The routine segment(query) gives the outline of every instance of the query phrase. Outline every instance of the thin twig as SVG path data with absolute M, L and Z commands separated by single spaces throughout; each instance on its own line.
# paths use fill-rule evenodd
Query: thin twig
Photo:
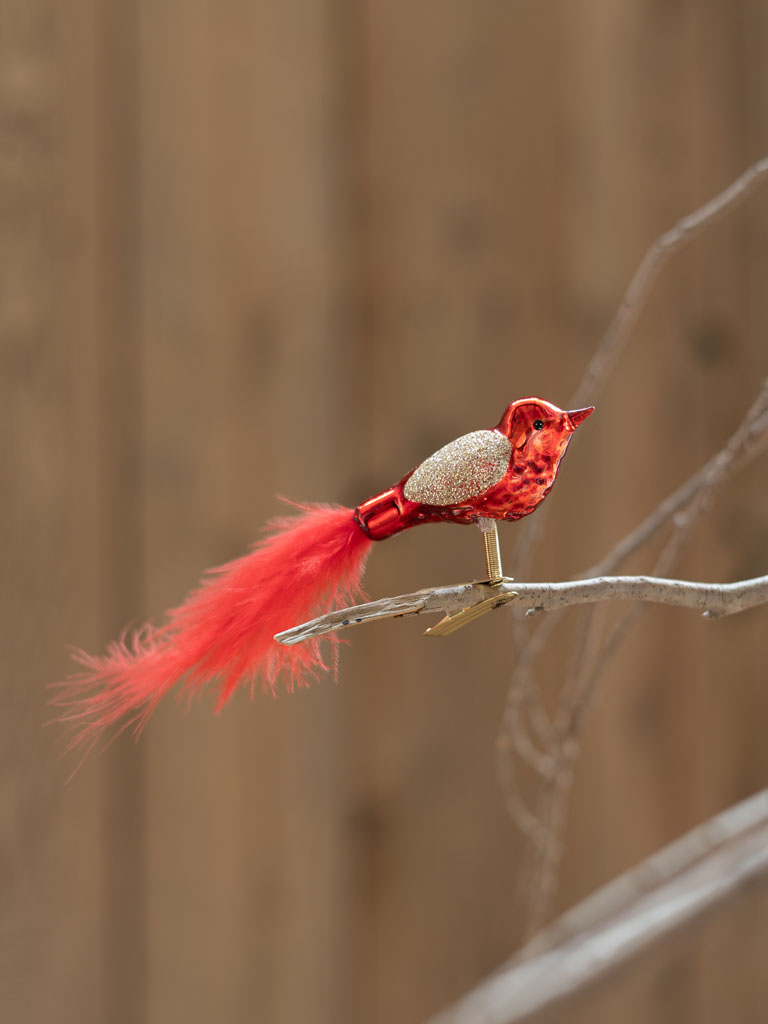
M 507 809 L 526 834 L 536 836 L 533 848 L 537 883 L 526 888 L 530 928 L 537 929 L 546 916 L 556 884 L 562 850 L 561 836 L 585 712 L 591 702 L 597 682 L 612 653 L 641 611 L 637 607 L 623 614 L 603 641 L 591 608 L 584 613 L 576 643 L 578 651 L 563 688 L 571 695 L 564 705 L 562 695 L 548 736 L 541 729 L 541 691 L 535 677 L 535 659 L 544 642 L 557 628 L 564 612 L 556 612 L 531 634 L 523 617 L 516 613 L 511 634 L 518 654 L 497 744 L 499 771 Z M 672 524 L 672 533 L 653 569 L 654 574 L 666 573 L 702 511 L 709 505 L 717 485 L 757 455 L 768 438 L 768 380 L 729 442 L 583 576 L 594 576 L 616 571 L 630 555 L 642 548 L 662 527 Z M 746 198 L 768 175 L 768 156 L 754 164 L 720 194 L 656 239 L 643 257 L 570 402 L 576 406 L 595 401 L 622 352 L 657 277 L 672 253 Z M 524 804 L 518 791 L 514 755 L 528 750 L 516 733 L 525 728 L 525 712 L 537 722 L 536 735 L 546 753 L 546 772 L 528 755 L 522 759 L 540 773 L 540 782 L 535 815 Z M 524 577 L 519 560 L 531 564 L 545 522 L 546 508 L 520 540 L 514 571 L 516 576 Z M 537 818 L 544 828 L 531 829 L 530 817 Z M 521 806 L 525 811 L 525 823 L 520 818 Z
M 629 340 L 634 326 L 661 271 L 673 253 L 687 244 L 702 230 L 707 228 L 748 198 L 768 175 L 768 157 L 764 157 L 749 167 L 723 191 L 692 213 L 684 217 L 654 241 L 646 252 L 632 277 L 612 319 L 609 324 L 569 401 L 570 408 L 597 400 Z M 545 506 L 536 518 L 525 523 L 525 543 L 519 545 L 515 558 L 514 575 L 521 577 L 527 575 L 525 568 L 531 564 L 543 532 L 549 506 Z
M 692 502 L 699 499 L 704 491 L 710 492 L 753 457 L 760 453 L 768 438 L 768 378 L 765 379 L 757 396 L 729 441 L 680 487 L 660 503 L 639 525 L 623 538 L 597 563 L 584 571 L 583 576 L 601 575 L 613 571 L 655 535 L 658 531 Z
M 537 844 L 533 884 L 528 886 L 528 935 L 534 935 L 545 921 L 555 891 L 563 850 L 562 837 L 581 734 L 587 711 L 593 701 L 596 687 L 614 652 L 643 610 L 636 606 L 622 614 L 604 638 L 601 620 L 595 619 L 595 608 L 586 613 L 582 626 L 580 647 L 559 697 L 557 716 L 553 724 L 550 756 L 557 768 L 540 773 L 536 815 L 544 826 Z M 768 383 L 766 379 L 757 397 L 729 441 L 696 473 L 672 495 L 660 504 L 642 524 L 609 552 L 592 571 L 605 572 L 616 567 L 671 520 L 674 529 L 653 566 L 653 575 L 668 572 L 698 519 L 709 506 L 715 491 L 733 471 L 758 453 L 768 434 Z M 509 759 L 509 749 L 505 747 L 504 756 Z
M 696 234 L 744 201 L 768 176 L 768 156 L 753 164 L 722 192 L 692 213 L 686 216 L 652 243 L 634 274 L 608 328 L 597 347 L 573 399 L 576 406 L 588 401 L 593 403 L 628 341 L 631 331 L 646 301 L 651 288 L 667 261 L 675 251 L 692 240 Z

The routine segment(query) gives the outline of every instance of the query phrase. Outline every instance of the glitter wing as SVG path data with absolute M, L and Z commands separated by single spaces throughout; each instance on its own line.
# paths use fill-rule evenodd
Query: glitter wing
M 507 471 L 512 454 L 512 447 L 509 439 L 496 429 L 474 431 L 457 439 L 440 449 L 417 467 L 405 484 L 403 493 L 407 500 L 434 506 L 446 506 L 453 505 L 478 497 L 499 482 Z

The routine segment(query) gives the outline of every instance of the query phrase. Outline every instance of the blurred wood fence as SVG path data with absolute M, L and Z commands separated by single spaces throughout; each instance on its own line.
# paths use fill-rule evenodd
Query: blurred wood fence
M 0 0 L 0 466 L 3 482 L 0 601 L 4 656 L 0 754 L 0 1008 L 8 1022 L 267 1022 L 277 1024 L 417 1023 L 457 997 L 510 955 L 524 934 L 518 881 L 525 845 L 505 815 L 494 768 L 494 743 L 513 654 L 502 617 L 492 616 L 444 643 L 422 641 L 420 622 L 374 625 L 343 652 L 339 680 L 278 701 L 241 694 L 217 717 L 209 702 L 161 708 L 137 746 L 124 736 L 65 785 L 60 729 L 47 727 L 46 685 L 68 671 L 67 643 L 99 650 L 129 622 L 158 616 L 194 584 L 203 568 L 240 554 L 279 507 L 274 495 L 357 504 L 455 435 L 494 423 L 507 402 L 531 392 L 564 403 L 648 242 L 768 150 L 768 6 L 752 0 L 690 4 L 600 0 L 350 3 L 183 0 Z M 534 579 L 565 579 L 591 562 L 729 436 L 768 366 L 768 198 L 763 194 L 673 262 L 636 329 L 634 343 L 561 473 Z M 608 670 L 580 760 L 558 908 L 562 909 L 699 821 L 767 784 L 764 611 L 713 624 L 664 608 L 647 614 Z M 766 921 L 755 903 L 729 932 L 702 932 L 640 981 L 622 986 L 584 1021 L 762 1021 L 768 990 Z M 767 571 L 768 499 L 763 460 L 723 495 L 679 567 L 681 577 L 730 580 Z M 439 528 L 411 532 L 374 551 L 366 583 L 372 597 L 471 578 L 480 570 L 476 532 Z M 552 686 L 564 652 L 551 652 Z

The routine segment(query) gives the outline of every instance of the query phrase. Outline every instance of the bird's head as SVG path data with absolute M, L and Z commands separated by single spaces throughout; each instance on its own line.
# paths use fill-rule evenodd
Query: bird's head
M 566 450 L 575 429 L 595 410 L 593 406 L 567 412 L 540 398 L 530 397 L 513 402 L 506 410 L 501 420 L 496 428 L 510 440 L 514 452 L 524 456 L 528 460 L 538 460 L 545 456 L 544 462 L 555 469 Z

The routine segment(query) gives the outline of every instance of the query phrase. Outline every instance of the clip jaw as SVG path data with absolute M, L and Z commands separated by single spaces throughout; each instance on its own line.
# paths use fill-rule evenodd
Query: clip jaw
M 497 524 L 493 518 L 479 518 L 477 522 L 483 536 L 487 577 L 484 583 L 491 588 L 497 587 L 504 582 L 511 582 L 512 578 L 504 577 L 502 570 Z M 498 595 L 493 595 L 482 602 L 453 614 L 446 616 L 433 626 L 425 631 L 425 635 L 439 637 L 447 636 L 504 603 Z

